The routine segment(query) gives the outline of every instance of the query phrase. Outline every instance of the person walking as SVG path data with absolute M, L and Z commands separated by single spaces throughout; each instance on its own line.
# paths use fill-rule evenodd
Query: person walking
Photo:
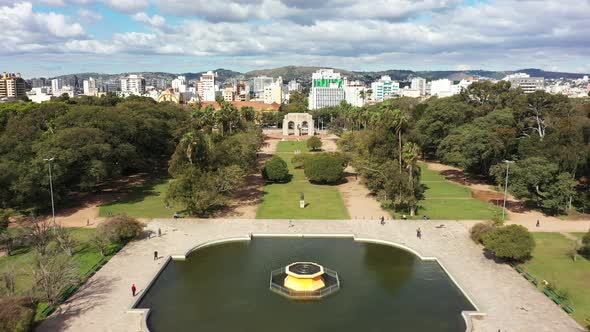
M 381 225 L 384 225 L 385 224 L 384 220 L 384 216 L 381 216 L 380 221 Z
M 418 239 L 421 239 L 422 235 L 421 230 L 419 227 L 416 231 L 416 235 Z
M 540 227 L 540 222 L 538 219 L 536 222 L 536 227 Z
M 158 228 L 158 237 L 162 237 L 160 236 L 162 235 L 161 228 Z
M 133 297 L 137 296 L 136 295 L 136 289 L 137 291 L 135 284 L 132 284 L 131 290 L 132 292 Z
M 154 260 L 157 260 L 159 256 L 158 255 L 158 251 L 154 251 Z

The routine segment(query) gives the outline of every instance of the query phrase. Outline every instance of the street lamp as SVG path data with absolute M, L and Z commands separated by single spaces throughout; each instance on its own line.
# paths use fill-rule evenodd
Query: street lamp
M 53 162 L 55 158 L 51 157 L 52 158 L 44 158 L 43 160 L 47 162 L 48 162 L 48 166 L 50 185 L 50 193 L 51 197 L 52 213 L 53 223 L 54 229 L 56 225 L 55 212 L 54 199 L 53 195 L 52 178 L 52 173 L 51 162 Z
M 514 161 L 505 160 L 502 162 L 506 163 L 507 166 L 506 171 L 505 186 L 504 197 L 502 215 L 502 220 L 505 220 L 505 212 L 506 208 L 507 192 L 508 181 L 509 169 L 509 165 L 512 163 L 514 163 Z

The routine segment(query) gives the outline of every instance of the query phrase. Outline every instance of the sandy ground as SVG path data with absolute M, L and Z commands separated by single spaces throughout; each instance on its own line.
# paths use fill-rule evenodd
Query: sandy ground
M 565 221 L 555 217 L 545 215 L 541 212 L 525 208 L 521 202 L 509 194 L 507 198 L 506 206 L 508 219 L 507 224 L 519 224 L 524 226 L 532 231 L 545 232 L 584 232 L 590 230 L 590 220 L 585 219 L 579 220 L 571 220 Z M 502 206 L 504 195 L 503 193 L 492 190 L 490 185 L 480 182 L 471 180 L 466 177 L 461 169 L 451 166 L 433 162 L 425 162 L 429 169 L 439 172 L 451 181 L 458 183 L 471 189 L 474 197 L 481 200 Z M 538 219 L 540 223 L 540 227 L 535 226 Z M 473 221 L 464 222 L 471 225 Z

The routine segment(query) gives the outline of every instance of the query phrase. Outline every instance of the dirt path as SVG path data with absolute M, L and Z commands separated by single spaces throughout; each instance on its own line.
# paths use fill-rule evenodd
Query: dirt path
M 350 166 L 345 169 L 345 182 L 337 186 L 342 196 L 350 217 L 352 219 L 372 219 L 376 220 L 383 216 L 388 219 L 391 215 L 382 208 L 380 204 L 356 175 L 356 171 Z M 332 136 L 322 137 L 322 150 L 329 152 L 333 152 L 337 151 L 337 142 L 338 136 Z
M 521 202 L 508 193 L 506 205 L 508 220 L 507 224 L 520 224 L 532 231 L 543 232 L 586 232 L 590 227 L 590 220 L 583 219 L 579 220 L 571 220 L 565 221 L 555 217 L 545 215 L 541 212 L 525 208 Z M 469 188 L 472 192 L 475 199 L 476 198 L 502 207 L 504 196 L 503 192 L 494 191 L 490 185 L 485 183 L 472 180 L 466 177 L 462 170 L 455 167 L 434 162 L 424 162 L 430 170 L 438 171 L 449 180 Z M 536 226 L 537 219 L 540 223 L 540 227 Z M 469 224 L 474 222 L 466 221 Z

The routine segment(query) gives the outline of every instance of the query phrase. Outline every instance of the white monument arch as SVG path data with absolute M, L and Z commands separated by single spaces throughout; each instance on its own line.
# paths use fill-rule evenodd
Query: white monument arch
M 312 136 L 315 134 L 314 127 L 314 121 L 312 117 L 309 113 L 289 113 L 285 115 L 283 122 L 283 135 L 286 136 L 292 135 L 297 136 L 303 136 L 305 135 Z

